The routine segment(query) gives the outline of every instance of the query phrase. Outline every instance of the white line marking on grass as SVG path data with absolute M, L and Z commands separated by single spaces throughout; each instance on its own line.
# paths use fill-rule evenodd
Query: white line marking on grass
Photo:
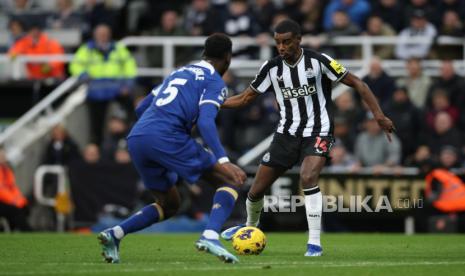
M 236 270 L 242 270 L 261 269 L 265 266 L 270 266 L 270 270 L 294 268 L 298 266 L 307 265 L 314 267 L 326 268 L 339 267 L 382 267 L 405 266 L 433 266 L 440 265 L 444 266 L 449 265 L 465 265 L 465 261 L 437 261 L 439 262 L 430 261 L 397 263 L 399 262 L 359 262 L 343 263 L 337 262 L 323 263 L 317 263 L 310 261 L 308 262 L 292 262 L 270 263 L 255 263 L 251 265 L 225 265 L 222 267 L 216 266 L 210 267 L 206 266 L 194 267 L 190 265 L 181 267 L 181 264 L 186 265 L 185 263 L 175 262 L 178 266 L 170 268 L 166 267 L 162 268 L 123 268 L 119 265 L 108 265 L 112 267 L 110 270 L 100 270 L 82 269 L 76 270 L 72 268 L 74 270 L 34 271 L 19 271 L 11 272 L 1 271 L 0 275 L 34 275 L 38 274 L 55 275 L 69 275 L 92 274 L 110 274 L 136 272 L 146 273 L 165 271 L 163 272 L 188 271 L 213 271 Z M 99 268 L 102 268 L 102 264 L 94 264 L 99 266 Z M 53 263 L 53 265 L 58 265 L 58 263 Z M 86 263 L 90 265 L 94 263 Z

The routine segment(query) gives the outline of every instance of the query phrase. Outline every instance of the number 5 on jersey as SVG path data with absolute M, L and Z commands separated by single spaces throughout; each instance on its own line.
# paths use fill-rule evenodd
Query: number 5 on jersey
M 158 106 L 162 106 L 167 104 L 174 100 L 176 97 L 178 93 L 178 88 L 174 86 L 177 85 L 185 85 L 187 81 L 186 79 L 176 78 L 169 82 L 168 87 L 161 93 L 167 95 L 166 97 L 159 97 L 163 95 L 160 95 L 155 104 Z

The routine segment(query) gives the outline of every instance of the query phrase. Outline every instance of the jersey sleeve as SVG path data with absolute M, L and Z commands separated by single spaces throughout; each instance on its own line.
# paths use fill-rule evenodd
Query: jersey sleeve
M 204 91 L 201 96 L 199 103 L 200 106 L 204 104 L 212 104 L 218 107 L 219 109 L 221 105 L 222 105 L 226 98 L 227 94 L 227 88 L 224 82 L 220 77 L 218 80 L 207 80 L 208 83 L 206 85 Z
M 261 93 L 265 93 L 271 85 L 271 81 L 269 72 L 270 68 L 270 62 L 266 61 L 261 67 L 258 74 L 256 75 L 255 79 L 251 82 L 250 87 L 256 92 Z
M 322 72 L 327 75 L 329 79 L 336 82 L 340 81 L 348 72 L 348 70 L 341 64 L 336 60 L 331 57 L 330 56 L 323 53 L 322 55 L 321 53 L 320 59 L 322 66 Z

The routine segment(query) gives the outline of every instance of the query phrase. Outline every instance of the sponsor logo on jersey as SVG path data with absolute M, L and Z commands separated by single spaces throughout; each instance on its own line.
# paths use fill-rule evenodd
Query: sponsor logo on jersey
M 300 87 L 292 88 L 287 87 L 285 88 L 281 88 L 282 94 L 283 94 L 283 98 L 286 100 L 293 98 L 298 98 L 308 96 L 316 93 L 317 91 L 315 85 L 304 85 Z

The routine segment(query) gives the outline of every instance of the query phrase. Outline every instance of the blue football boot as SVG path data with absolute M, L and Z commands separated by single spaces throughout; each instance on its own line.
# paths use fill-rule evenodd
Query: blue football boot
M 238 258 L 232 254 L 227 251 L 219 241 L 220 240 L 212 239 L 207 239 L 203 236 L 195 243 L 195 248 L 196 246 L 197 250 L 206 252 L 218 257 L 220 260 L 226 263 L 235 263 L 239 262 Z
M 321 256 L 322 256 L 323 252 L 323 250 L 321 246 L 319 246 L 311 244 L 307 244 L 307 251 L 304 256 L 310 257 Z
M 119 258 L 119 246 L 120 240 L 114 237 L 112 229 L 108 229 L 99 233 L 97 237 L 99 241 L 102 246 L 102 255 L 107 263 L 119 263 L 120 259 Z

